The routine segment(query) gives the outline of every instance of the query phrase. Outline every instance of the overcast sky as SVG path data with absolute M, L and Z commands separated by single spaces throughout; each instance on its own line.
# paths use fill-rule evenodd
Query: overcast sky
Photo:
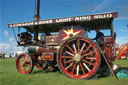
M 116 42 L 120 45 L 128 42 L 128 30 L 127 26 L 128 22 L 128 0 L 39 0 L 41 1 L 40 5 L 40 14 L 41 20 L 62 17 L 78 16 L 91 14 L 107 12 L 111 12 L 115 11 L 119 13 L 119 14 L 118 18 L 114 20 L 114 30 L 117 34 L 117 37 Z M 13 50 L 17 50 L 16 43 L 14 36 L 11 29 L 8 28 L 8 24 L 10 23 L 25 22 L 29 21 L 33 21 L 34 11 L 35 4 L 35 0 L 0 0 L 0 52 L 3 51 L 9 52 Z M 18 49 L 19 51 L 19 48 Z

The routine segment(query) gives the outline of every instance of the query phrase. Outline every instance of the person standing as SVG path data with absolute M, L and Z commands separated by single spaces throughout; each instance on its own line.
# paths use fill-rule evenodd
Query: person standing
M 104 34 L 103 33 L 98 30 L 100 29 L 96 29 L 96 37 L 91 40 L 96 40 L 96 41 L 101 47 L 104 43 Z

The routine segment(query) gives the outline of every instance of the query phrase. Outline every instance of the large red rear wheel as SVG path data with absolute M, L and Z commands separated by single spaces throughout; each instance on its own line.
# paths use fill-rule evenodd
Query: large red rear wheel
M 61 71 L 62 72 L 68 77 L 75 79 L 88 79 L 94 76 L 97 71 L 98 70 L 100 65 L 101 59 L 99 52 L 96 46 L 93 42 L 94 41 L 89 40 L 89 39 L 84 37 L 76 36 L 77 37 L 73 37 L 65 41 L 60 47 L 58 54 L 58 59 L 57 57 L 58 62 L 57 62 L 59 67 Z
M 16 63 L 16 67 L 19 73 L 24 74 L 28 74 L 32 72 L 33 68 L 33 63 L 32 59 L 28 54 L 24 53 L 20 54 L 17 58 Z

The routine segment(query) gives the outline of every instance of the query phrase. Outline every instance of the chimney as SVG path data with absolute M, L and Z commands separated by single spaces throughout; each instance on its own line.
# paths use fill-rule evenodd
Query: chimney
M 35 11 L 34 18 L 33 16 L 34 21 L 39 21 L 40 19 L 39 13 L 40 11 L 40 0 L 35 0 Z M 35 29 L 34 35 L 34 39 L 36 42 L 37 44 L 38 38 L 39 26 L 34 26 L 34 31 Z
M 36 22 L 37 21 L 40 19 L 39 12 L 40 14 L 40 0 L 35 0 L 35 14 L 33 18 Z

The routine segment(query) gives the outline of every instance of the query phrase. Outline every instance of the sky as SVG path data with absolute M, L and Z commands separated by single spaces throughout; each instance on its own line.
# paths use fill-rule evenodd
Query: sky
M 40 14 L 41 20 L 57 18 L 64 17 L 78 16 L 85 15 L 100 13 L 109 12 L 118 12 L 118 18 L 114 19 L 113 26 L 114 24 L 114 33 L 115 31 L 117 35 L 116 44 L 117 42 L 120 46 L 124 43 L 128 43 L 128 30 L 127 26 L 128 22 L 128 0 L 40 0 Z M 24 22 L 33 21 L 34 12 L 35 4 L 35 0 L 0 0 L 0 52 L 8 52 L 20 50 L 22 49 L 18 48 L 17 49 L 16 42 L 12 29 L 8 28 L 8 24 L 11 23 Z

